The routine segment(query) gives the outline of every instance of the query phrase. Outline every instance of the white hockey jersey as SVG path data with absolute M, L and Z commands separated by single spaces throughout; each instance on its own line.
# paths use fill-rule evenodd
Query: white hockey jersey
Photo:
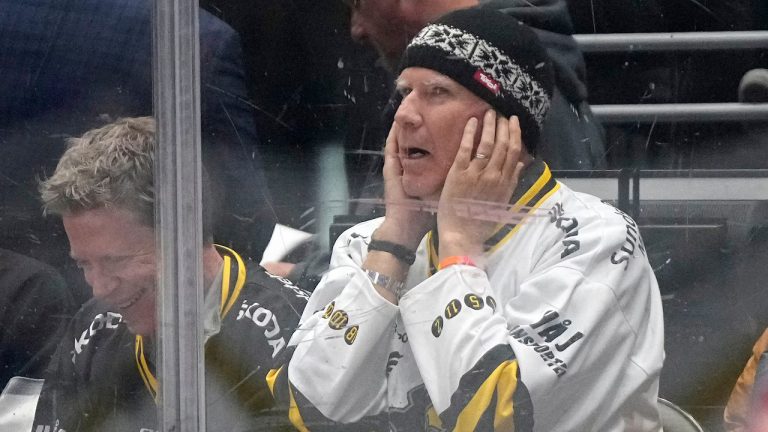
M 290 406 L 289 417 L 298 430 L 487 431 L 659 431 L 660 427 L 656 404 L 659 376 L 664 357 L 662 309 L 658 287 L 635 222 L 620 211 L 590 195 L 576 193 L 554 179 L 545 164 L 537 161 L 525 171 L 512 202 L 530 207 L 529 217 L 519 224 L 504 225 L 486 242 L 489 249 L 479 267 L 455 265 L 437 272 L 437 233 L 429 233 L 420 245 L 406 282 L 407 291 L 396 306 L 381 297 L 361 269 L 367 250 L 367 244 L 382 219 L 365 222 L 345 232 L 335 244 L 330 269 L 313 294 L 289 346 L 290 358 L 267 377 L 274 395 Z

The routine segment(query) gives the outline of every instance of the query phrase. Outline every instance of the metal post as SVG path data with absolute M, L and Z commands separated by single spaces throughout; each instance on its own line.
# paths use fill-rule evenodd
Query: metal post
M 597 105 L 592 105 L 593 115 L 603 123 L 627 123 L 682 122 L 712 122 L 727 121 L 750 122 L 763 122 L 768 121 L 768 104 L 728 103 L 671 103 L 669 104 L 649 104 L 623 105 L 619 104 Z
M 596 53 L 602 53 L 617 52 L 621 53 L 638 52 L 679 51 L 705 51 L 739 49 L 763 49 L 768 47 L 768 31 L 726 31 L 722 32 L 693 32 L 659 33 L 583 34 L 574 35 L 579 47 L 583 52 Z
M 154 0 L 154 110 L 158 125 L 158 144 L 155 171 L 156 213 L 156 226 L 160 261 L 159 265 L 157 314 L 159 326 L 157 334 L 159 381 L 159 427 L 166 432 L 196 432 L 205 430 L 204 366 L 200 312 L 203 304 L 200 117 L 199 41 L 198 4 L 196 0 Z

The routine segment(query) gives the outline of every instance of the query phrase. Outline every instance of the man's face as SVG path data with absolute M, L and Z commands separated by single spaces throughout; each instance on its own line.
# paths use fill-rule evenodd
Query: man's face
M 83 211 L 63 216 L 63 223 L 70 243 L 71 255 L 81 269 L 95 297 L 115 307 L 133 333 L 147 335 L 155 332 L 155 287 L 157 271 L 154 229 L 139 222 L 139 218 L 131 212 L 116 208 L 101 208 Z
M 350 31 L 352 38 L 358 42 L 370 44 L 377 50 L 381 59 L 390 71 L 395 71 L 408 42 L 429 22 L 450 11 L 474 6 L 478 4 L 478 0 L 342 0 L 349 6 L 351 13 Z
M 397 137 L 399 158 L 403 168 L 403 185 L 407 195 L 426 200 L 438 200 L 446 177 L 458 151 L 465 126 L 470 118 L 475 117 L 480 121 L 475 140 L 475 146 L 479 140 L 483 116 L 490 105 L 458 83 L 444 75 L 429 69 L 417 67 L 412 67 L 404 69 L 397 81 L 397 88 L 404 97 L 395 115 L 395 121 L 400 128 Z
M 367 43 L 373 46 L 388 69 L 395 70 L 409 40 L 414 35 L 412 30 L 409 30 L 404 17 L 401 12 L 400 0 L 343 0 L 349 5 L 351 13 L 350 32 L 353 39 L 362 43 Z

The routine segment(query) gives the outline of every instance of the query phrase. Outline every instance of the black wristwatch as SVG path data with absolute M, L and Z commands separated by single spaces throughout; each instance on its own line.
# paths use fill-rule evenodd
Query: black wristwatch
M 415 253 L 406 247 L 402 245 L 388 241 L 371 239 L 368 246 L 369 251 L 373 250 L 385 252 L 389 253 L 399 260 L 409 265 L 409 266 L 413 264 L 415 260 Z

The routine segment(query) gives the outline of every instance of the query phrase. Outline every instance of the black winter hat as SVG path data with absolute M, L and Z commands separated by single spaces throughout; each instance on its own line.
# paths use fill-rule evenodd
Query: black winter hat
M 421 30 L 408 45 L 401 61 L 399 71 L 412 67 L 423 67 L 437 71 L 453 79 L 484 100 L 505 116 L 517 115 L 520 122 L 523 141 L 529 153 L 534 154 L 544 119 L 549 109 L 553 85 L 553 75 L 551 63 L 536 34 L 529 28 L 515 19 L 499 11 L 483 8 L 469 8 L 448 13 Z

